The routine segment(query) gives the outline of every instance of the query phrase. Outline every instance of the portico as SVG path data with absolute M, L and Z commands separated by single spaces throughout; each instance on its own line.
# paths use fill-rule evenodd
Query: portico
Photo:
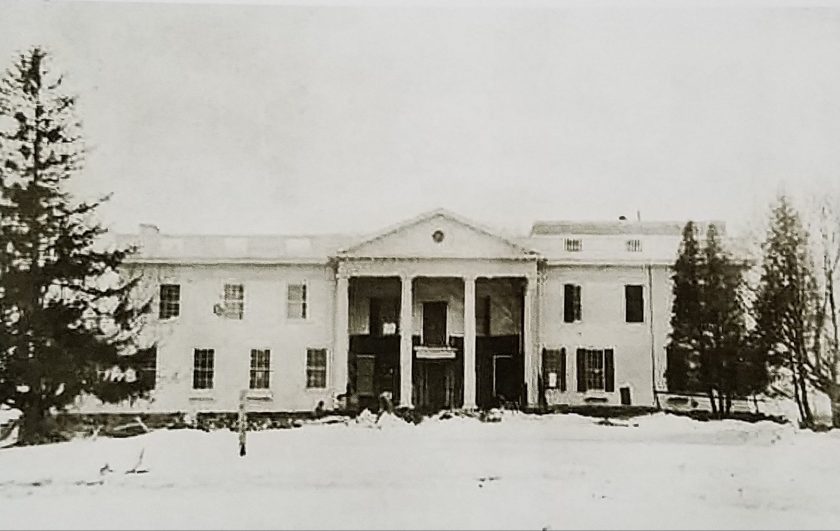
M 533 406 L 537 401 L 539 365 L 537 342 L 537 255 L 508 240 L 444 213 L 435 213 L 372 237 L 339 253 L 335 258 L 336 282 L 334 369 L 334 387 L 373 400 L 383 391 L 391 392 L 400 407 L 425 409 L 458 408 L 472 409 L 502 400 Z

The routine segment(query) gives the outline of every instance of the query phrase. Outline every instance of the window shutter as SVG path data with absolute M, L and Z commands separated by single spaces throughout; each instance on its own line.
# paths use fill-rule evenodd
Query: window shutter
M 577 361 L 576 365 L 577 375 L 577 388 L 578 392 L 586 392 L 586 383 L 585 360 L 585 349 L 577 349 Z
M 560 349 L 559 355 L 560 357 L 560 362 L 559 364 L 560 368 L 559 372 L 560 384 L 560 388 L 561 392 L 565 392 L 567 390 L 566 373 L 566 351 L 565 347 Z
M 604 353 L 605 388 L 605 392 L 613 392 L 615 387 L 614 362 L 613 349 L 606 349 Z
M 578 321 L 582 320 L 581 313 L 582 315 L 581 308 L 581 286 L 577 285 L 574 288 L 574 320 Z
M 643 287 L 639 285 L 625 285 L 625 312 L 626 322 L 631 323 L 637 323 L 644 322 L 644 302 Z
M 574 304 L 574 298 L 575 286 L 568 284 L 564 284 L 564 313 L 563 317 L 565 322 L 569 323 L 573 322 L 575 317 L 574 312 L 575 305 Z

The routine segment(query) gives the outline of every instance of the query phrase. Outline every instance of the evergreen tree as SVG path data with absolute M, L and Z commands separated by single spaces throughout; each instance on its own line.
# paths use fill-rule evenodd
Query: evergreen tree
M 0 80 L 0 402 L 23 411 L 20 438 L 25 445 L 52 438 L 50 413 L 61 411 L 82 393 L 91 393 L 111 401 L 141 394 L 150 384 L 145 378 L 131 378 L 146 349 L 138 349 L 138 333 L 149 303 L 138 303 L 133 294 L 140 278 L 126 278 L 117 271 L 131 249 L 102 250 L 97 244 L 105 231 L 92 217 L 100 202 L 76 202 L 66 190 L 67 181 L 81 170 L 84 155 L 79 123 L 74 116 L 75 98 L 62 93 L 62 77 L 50 73 L 47 52 L 37 46 L 22 54 Z M 129 375 L 122 382 L 113 374 Z
M 702 392 L 708 396 L 713 414 L 723 416 L 730 412 L 733 398 L 762 390 L 766 387 L 765 364 L 754 353 L 747 340 L 744 303 L 742 299 L 744 266 L 736 261 L 723 247 L 718 227 L 713 224 L 707 228 L 705 242 L 702 250 L 697 238 L 698 231 L 694 222 L 688 222 L 685 227 L 678 257 L 673 268 L 673 304 L 666 376 L 670 390 L 674 392 Z
M 802 423 L 807 426 L 813 425 L 813 414 L 811 409 L 807 382 L 808 376 L 809 353 L 819 343 L 820 313 L 816 283 L 808 247 L 809 239 L 799 215 L 786 196 L 782 195 L 778 199 L 771 212 L 770 226 L 763 247 L 762 273 L 757 292 L 755 306 L 756 335 L 758 348 L 768 356 L 774 368 L 781 369 L 789 376 Z
M 703 251 L 702 284 L 701 296 L 704 327 L 703 356 L 701 362 L 701 379 L 712 401 L 712 408 L 722 416 L 730 413 L 732 398 L 762 389 L 764 383 L 759 372 L 760 360 L 753 359 L 747 341 L 745 314 L 742 298 L 743 282 L 743 266 L 735 262 L 730 254 L 723 248 L 717 226 L 711 223 L 707 229 L 705 246 Z M 717 393 L 718 404 L 714 404 L 714 393 Z M 754 363 L 759 363 L 758 367 L 750 367 Z
M 701 391 L 699 374 L 702 333 L 703 328 L 701 306 L 701 253 L 697 238 L 697 228 L 693 222 L 689 221 L 684 228 L 678 257 L 673 267 L 673 301 L 671 321 L 671 332 L 667 349 L 668 358 L 665 377 L 670 391 L 675 392 Z

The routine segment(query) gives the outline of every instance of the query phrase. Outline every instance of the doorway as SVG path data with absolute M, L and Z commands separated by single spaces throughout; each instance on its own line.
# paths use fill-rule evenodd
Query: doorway
M 518 370 L 513 355 L 507 354 L 498 354 L 493 356 L 493 396 L 494 400 L 501 405 L 507 402 L 511 402 L 516 401 L 519 397 L 519 387 L 517 378 Z
M 423 302 L 423 345 L 431 347 L 443 347 L 447 346 L 447 303 L 442 301 L 437 301 L 433 302 Z
M 417 379 L 419 386 L 418 390 L 417 403 L 418 408 L 425 411 L 436 411 L 456 407 L 457 379 L 455 362 L 451 360 L 422 360 L 417 363 L 418 372 Z

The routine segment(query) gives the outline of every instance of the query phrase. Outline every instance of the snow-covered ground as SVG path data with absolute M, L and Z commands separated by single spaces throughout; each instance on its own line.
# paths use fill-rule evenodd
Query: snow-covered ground
M 416 426 L 386 416 L 379 425 L 366 417 L 360 421 L 249 433 L 247 458 L 238 457 L 237 434 L 228 431 L 164 430 L 133 438 L 84 440 L 46 446 L 0 450 L 0 528 L 536 528 L 836 528 L 840 520 L 840 435 L 811 433 L 768 422 L 749 424 L 733 421 L 703 423 L 661 413 L 605 426 L 594 419 L 571 415 L 536 416 L 507 413 L 499 423 L 483 423 L 469 417 L 426 421 Z M 125 474 L 135 467 L 144 474 Z

